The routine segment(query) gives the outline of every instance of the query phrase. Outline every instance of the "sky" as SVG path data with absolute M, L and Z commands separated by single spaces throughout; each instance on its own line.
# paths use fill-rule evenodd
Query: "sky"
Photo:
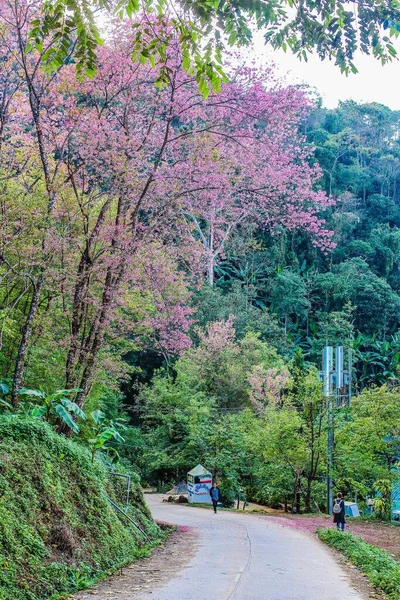
M 354 61 L 360 73 L 346 76 L 328 60 L 322 61 L 316 56 L 311 56 L 308 63 L 300 62 L 294 55 L 280 51 L 272 51 L 265 48 L 261 37 L 256 36 L 252 52 L 259 62 L 273 60 L 276 65 L 276 72 L 279 77 L 286 77 L 287 83 L 306 83 L 316 88 L 323 99 L 324 105 L 329 108 L 335 108 L 340 100 L 352 99 L 361 102 L 377 102 L 383 104 L 395 110 L 400 110 L 400 60 L 396 60 L 389 64 L 382 66 L 380 62 L 370 56 L 360 54 Z M 394 44 L 400 56 L 400 42 Z

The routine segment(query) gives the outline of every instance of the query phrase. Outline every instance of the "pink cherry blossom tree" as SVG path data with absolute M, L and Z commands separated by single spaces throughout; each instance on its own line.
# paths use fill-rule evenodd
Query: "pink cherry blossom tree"
M 290 375 L 289 370 L 283 365 L 279 367 L 267 368 L 261 365 L 256 365 L 252 370 L 248 377 L 250 388 L 250 401 L 255 411 L 260 415 L 268 404 L 276 405 L 280 404 L 282 400 L 281 396 L 282 392 L 289 383 Z
M 41 300 L 45 282 L 45 273 L 51 257 L 51 224 L 57 197 L 57 179 L 60 160 L 49 160 L 51 148 L 48 144 L 44 123 L 46 110 L 43 103 L 45 96 L 51 91 L 54 75 L 45 75 L 40 68 L 42 57 L 54 40 L 49 39 L 42 52 L 26 53 L 27 33 L 29 23 L 41 6 L 41 2 L 14 1 L 3 0 L 0 4 L 0 55 L 2 66 L 2 86 L 0 132 L 0 149 L 6 160 L 11 161 L 14 173 L 33 168 L 36 172 L 35 176 L 43 185 L 43 201 L 39 209 L 46 224 L 42 223 L 40 240 L 36 240 L 40 250 L 36 255 L 37 261 L 26 278 L 29 282 L 29 306 L 22 329 L 15 362 L 13 392 L 13 404 L 17 403 L 16 390 L 23 386 L 23 374 L 33 325 Z M 3 256 L 9 272 L 16 274 L 16 266 Z M 8 148 L 4 149 L 4 140 L 10 135 L 14 136 Z M 21 153 L 21 142 L 24 146 Z M 23 131 L 24 126 L 28 131 Z
M 330 235 L 318 213 L 330 203 L 324 195 L 313 190 L 319 171 L 309 165 L 310 151 L 297 131 L 308 102 L 304 94 L 293 88 L 281 88 L 272 82 L 270 74 L 252 69 L 238 69 L 233 80 L 205 101 L 192 77 L 183 70 L 178 40 L 169 45 L 166 61 L 169 71 L 169 86 L 157 88 L 158 67 L 131 62 L 132 26 L 129 22 L 116 25 L 108 44 L 99 51 L 99 67 L 92 80 L 77 80 L 73 63 L 62 65 L 56 73 L 46 74 L 39 70 L 40 55 L 25 52 L 24 35 L 34 7 L 2 0 L 0 15 L 9 32 L 3 50 L 12 48 L 13 64 L 19 78 L 18 88 L 10 95 L 8 133 L 3 136 L 3 153 L 10 155 L 18 145 L 17 169 L 28 175 L 30 188 L 41 196 L 35 248 L 29 302 L 19 344 L 14 375 L 15 391 L 21 386 L 32 331 L 40 307 L 57 307 L 62 341 L 58 342 L 65 359 L 65 386 L 81 388 L 77 399 L 82 406 L 94 379 L 100 352 L 116 332 L 145 338 L 162 353 L 179 353 L 191 343 L 187 333 L 190 317 L 188 286 L 197 285 L 202 268 L 212 285 L 214 267 L 232 231 L 244 220 L 272 228 L 279 224 L 290 228 L 303 227 L 322 248 L 330 248 Z M 15 247 L 10 240 L 17 216 L 9 212 L 8 235 L 1 244 L 8 256 Z M 31 228 L 35 210 L 31 207 L 29 222 Z
M 301 228 L 310 234 L 314 243 L 325 251 L 332 247 L 331 234 L 320 215 L 333 201 L 314 189 L 321 174 L 318 166 L 311 166 L 312 150 L 299 133 L 299 127 L 311 104 L 304 92 L 297 88 L 278 86 L 270 71 L 242 67 L 236 71 L 232 83 L 224 86 L 220 94 L 210 98 L 206 104 L 206 114 L 197 115 L 197 134 L 188 140 L 184 131 L 185 142 L 180 149 L 183 154 L 181 160 L 177 160 L 176 177 L 189 188 L 183 203 L 185 214 L 194 223 L 198 238 L 203 244 L 208 283 L 213 286 L 215 263 L 223 254 L 227 241 L 241 223 L 272 230 L 278 225 L 291 229 Z

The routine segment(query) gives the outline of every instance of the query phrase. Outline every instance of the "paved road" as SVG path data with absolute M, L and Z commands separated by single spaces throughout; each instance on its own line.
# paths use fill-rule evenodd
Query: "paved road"
M 147 500 L 155 518 L 176 524 L 194 527 L 193 535 L 198 541 L 198 549 L 191 562 L 166 584 L 142 596 L 141 600 L 330 600 L 362 600 L 362 596 L 352 588 L 347 576 L 325 547 L 311 536 L 275 524 L 272 519 L 221 511 L 215 516 L 212 511 L 185 506 L 162 503 L 159 495 L 148 495 Z

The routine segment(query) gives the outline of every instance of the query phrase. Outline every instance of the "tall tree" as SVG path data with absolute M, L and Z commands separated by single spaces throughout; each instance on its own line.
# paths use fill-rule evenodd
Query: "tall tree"
M 23 373 L 34 320 L 40 303 L 45 274 L 51 254 L 51 233 L 53 216 L 57 194 L 57 182 L 60 159 L 50 162 L 43 115 L 49 110 L 45 102 L 53 77 L 42 73 L 39 67 L 44 54 L 44 50 L 34 53 L 26 53 L 27 38 L 29 22 L 37 12 L 37 6 L 26 3 L 14 3 L 4 2 L 1 6 L 1 53 L 8 66 L 8 74 L 3 76 L 4 80 L 1 128 L 2 140 L 7 133 L 4 128 L 10 109 L 10 102 L 17 89 L 22 90 L 29 109 L 29 115 L 24 114 L 24 120 L 27 120 L 34 133 L 33 137 L 28 133 L 24 141 L 31 137 L 36 147 L 40 172 L 39 177 L 43 180 L 45 201 L 42 214 L 43 222 L 40 242 L 41 254 L 38 264 L 29 277 L 31 295 L 18 349 L 14 372 L 12 400 L 17 403 L 16 390 L 23 386 Z M 59 156 L 67 136 L 60 135 L 57 139 Z M 13 273 L 14 265 L 8 262 L 8 269 Z M 66 54 L 65 59 L 71 54 L 71 47 Z M 51 38 L 48 43 L 52 43 Z
M 309 107 L 308 98 L 298 89 L 279 87 L 269 70 L 237 69 L 233 82 L 224 86 L 219 94 L 210 98 L 206 105 L 207 112 L 198 115 L 197 135 L 180 147 L 183 154 L 176 160 L 178 181 L 191 183 L 184 200 L 184 212 L 194 224 L 203 248 L 209 286 L 213 285 L 216 264 L 224 257 L 226 245 L 242 224 L 274 231 L 278 226 L 291 230 L 300 228 L 309 233 L 315 244 L 325 250 L 332 248 L 330 240 L 331 235 L 319 213 L 331 205 L 324 193 L 313 191 L 320 174 L 318 167 L 309 165 L 312 149 L 298 132 L 299 126 Z

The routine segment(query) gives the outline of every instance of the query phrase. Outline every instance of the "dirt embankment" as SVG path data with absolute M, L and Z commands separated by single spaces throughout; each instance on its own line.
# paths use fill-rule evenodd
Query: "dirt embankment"
M 154 548 L 149 558 L 139 560 L 128 567 L 124 568 L 117 577 L 111 577 L 87 591 L 81 592 L 74 596 L 74 600 L 139 600 L 144 592 L 150 591 L 168 581 L 189 562 L 196 550 L 194 546 L 190 527 L 179 526 L 177 530 L 171 534 L 164 544 Z
M 120 478 L 112 477 L 105 465 L 98 461 L 92 462 L 89 452 L 80 445 L 59 435 L 42 421 L 11 415 L 1 415 L 0 423 L 0 600 L 44 600 L 59 594 L 68 594 L 103 575 L 133 561 L 147 551 L 147 544 L 162 538 L 161 532 L 152 519 L 137 483 L 132 479 L 131 500 L 128 512 L 141 531 L 113 507 L 108 499 L 118 503 L 124 488 L 120 489 Z

